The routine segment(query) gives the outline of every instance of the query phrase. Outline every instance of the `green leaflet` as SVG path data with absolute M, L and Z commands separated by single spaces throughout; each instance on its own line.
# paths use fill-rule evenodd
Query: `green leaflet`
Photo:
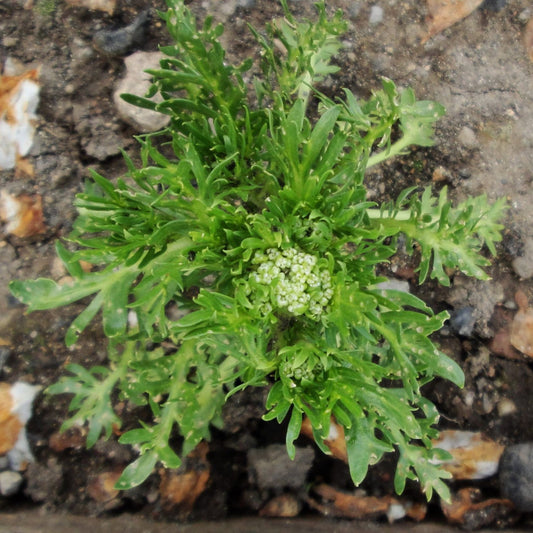
M 374 430 L 371 423 L 366 419 L 362 418 L 352 425 L 346 433 L 346 447 L 351 475 L 355 485 L 359 485 L 365 478 L 368 470 L 368 466 L 376 463 L 380 460 L 384 453 L 390 452 L 394 449 L 391 445 L 376 438 L 374 434 Z
M 289 457 L 293 460 L 295 458 L 296 450 L 294 444 L 294 442 L 298 437 L 300 433 L 302 422 L 302 412 L 295 407 L 293 407 L 290 420 L 287 428 L 286 439 L 286 445 Z
M 125 468 L 115 485 L 115 488 L 122 490 L 126 490 L 139 485 L 146 480 L 146 479 L 152 472 L 159 458 L 157 453 L 152 451 L 142 455 Z

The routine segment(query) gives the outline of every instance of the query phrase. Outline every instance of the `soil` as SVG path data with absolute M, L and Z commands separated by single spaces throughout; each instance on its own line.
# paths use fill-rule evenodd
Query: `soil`
M 508 346 L 495 348 L 494 337 L 508 330 L 517 308 L 513 297 L 519 289 L 533 303 L 533 67 L 522 40 L 526 21 L 533 16 L 530 0 L 486 1 L 477 11 L 422 45 L 427 13 L 425 2 L 328 0 L 328 9 L 343 8 L 350 26 L 339 59 L 340 73 L 325 81 L 321 90 L 333 95 L 345 86 L 363 98 L 379 86 L 384 75 L 402 87 L 412 86 L 419 98 L 437 100 L 447 108 L 447 114 L 438 124 L 435 147 L 414 150 L 411 154 L 384 165 L 368 174 L 371 198 L 383 200 L 409 185 L 447 187 L 456 202 L 470 195 L 484 193 L 492 200 L 505 196 L 509 204 L 503 240 L 490 270 L 492 281 L 478 282 L 456 275 L 451 289 L 430 283 L 420 288 L 413 277 L 411 259 L 398 253 L 387 274 L 408 280 L 411 289 L 436 310 L 448 309 L 454 318 L 435 339 L 463 367 L 467 381 L 463 390 L 438 381 L 425 392 L 443 413 L 442 427 L 480 431 L 504 445 L 533 440 L 533 360 Z M 45 387 L 58 380 L 67 361 L 90 366 L 106 361 L 105 342 L 97 325 L 84 334 L 77 345 L 67 350 L 63 341 L 67 326 L 80 309 L 75 304 L 69 308 L 29 314 L 10 296 L 7 286 L 10 279 L 64 276 L 55 255 L 54 240 L 68 234 L 75 216 L 73 199 L 92 169 L 110 178 L 126 171 L 118 146 L 136 158 L 135 130 L 119 119 L 111 96 L 124 71 L 123 56 L 107 56 L 93 46 L 93 36 L 101 29 L 125 26 L 147 7 L 165 9 L 163 0 L 118 0 L 114 14 L 79 7 L 63 0 L 0 0 L 0 65 L 8 61 L 20 69 L 40 68 L 41 97 L 35 142 L 28 159 L 34 168 L 34 176 L 21 176 L 13 170 L 0 170 L 0 188 L 14 194 L 42 195 L 47 231 L 25 240 L 6 234 L 0 242 L 0 337 L 6 341 L 0 348 L 0 381 L 12 383 L 19 380 Z M 27 432 L 36 461 L 24 472 L 24 487 L 14 496 L 0 499 L 2 513 L 37 507 L 82 515 L 134 512 L 154 520 L 213 519 L 257 514 L 272 497 L 292 492 L 288 482 L 262 488 L 248 467 L 249 451 L 283 443 L 283 428 L 261 421 L 264 391 L 252 389 L 234 397 L 225 409 L 226 428 L 213 433 L 209 448 L 210 479 L 206 489 L 190 509 L 161 505 L 158 471 L 145 484 L 121 497 L 99 498 L 94 489 L 99 473 L 115 471 L 132 459 L 133 452 L 117 444 L 115 436 L 87 451 L 83 446 L 83 435 L 72 433 L 58 445 L 58 430 L 67 413 L 68 397 L 37 396 Z M 241 1 L 195 0 L 189 5 L 201 17 L 210 12 L 227 27 L 223 39 L 230 61 L 257 54 L 246 23 L 260 29 L 281 11 L 273 0 Z M 315 451 L 307 467 L 306 483 L 324 482 L 351 491 L 347 466 Z M 387 460 L 374 468 L 362 488 L 370 495 L 390 494 L 394 460 Z M 142 41 L 130 50 L 152 51 L 169 40 L 161 23 L 154 16 Z M 477 483 L 487 498 L 498 495 L 497 478 Z M 313 15 L 311 2 L 292 1 L 294 15 Z M 305 492 L 292 490 L 303 514 L 316 512 L 307 505 Z M 430 506 L 430 518 L 442 521 L 438 506 Z M 407 489 L 413 500 L 422 499 L 413 485 Z M 313 445 L 302 436 L 299 445 L 305 448 Z M 376 7 L 382 8 L 382 16 L 376 19 Z M 524 524 L 532 517 L 517 518 Z

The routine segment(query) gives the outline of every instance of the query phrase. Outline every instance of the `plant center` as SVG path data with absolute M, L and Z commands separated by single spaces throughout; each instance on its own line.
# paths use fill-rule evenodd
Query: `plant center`
M 267 314 L 277 309 L 285 311 L 296 316 L 303 314 L 317 320 L 324 311 L 331 300 L 333 293 L 331 282 L 331 276 L 326 263 L 322 265 L 316 256 L 290 248 L 282 250 L 274 248 L 270 248 L 265 251 L 257 251 L 251 262 L 257 267 L 250 277 L 252 288 L 255 282 L 268 290 L 254 290 L 254 300 L 263 314 Z

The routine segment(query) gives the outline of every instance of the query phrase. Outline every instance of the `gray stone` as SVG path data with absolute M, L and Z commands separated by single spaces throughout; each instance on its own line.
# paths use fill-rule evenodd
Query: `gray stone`
M 381 23 L 383 21 L 383 17 L 384 13 L 382 8 L 379 6 L 375 5 L 371 7 L 371 9 L 369 17 L 369 24 L 374 25 Z
M 114 131 L 118 129 L 118 122 L 108 120 L 105 115 L 95 114 L 89 105 L 79 104 L 73 105 L 73 119 L 77 133 L 80 135 L 80 143 L 82 148 L 86 154 L 100 161 L 104 161 L 110 157 L 120 154 L 121 150 L 124 145 L 124 139 Z
M 524 512 L 533 512 L 533 442 L 508 446 L 501 457 L 499 468 L 499 478 L 501 494 L 504 498 L 511 500 L 518 510 Z
M 11 496 L 17 493 L 22 485 L 23 479 L 22 475 L 18 472 L 7 470 L 0 473 L 0 494 L 3 496 Z
M 166 115 L 132 105 L 124 101 L 121 97 L 122 94 L 127 93 L 134 94 L 138 96 L 144 96 L 148 90 L 151 84 L 150 77 L 144 71 L 151 68 L 159 68 L 159 63 L 163 55 L 159 52 L 137 52 L 125 58 L 126 70 L 127 68 L 126 76 L 119 82 L 113 96 L 114 102 L 118 113 L 123 120 L 141 132 L 149 132 L 156 131 L 165 127 L 171 119 Z M 157 95 L 152 99 L 157 102 L 161 101 L 160 95 Z
M 93 44 L 98 51 L 108 56 L 119 57 L 126 55 L 133 48 L 142 44 L 145 38 L 147 28 L 151 19 L 151 10 L 147 9 L 139 14 L 132 23 L 125 27 L 114 29 L 107 29 L 96 32 L 93 38 Z
M 456 309 L 461 309 L 467 307 L 472 307 L 472 319 L 475 321 L 474 326 L 473 333 L 484 338 L 491 338 L 495 335 L 490 325 L 490 320 L 493 314 L 495 306 L 501 303 L 505 300 L 505 295 L 503 287 L 500 283 L 493 281 L 490 282 L 468 278 L 462 275 L 455 275 L 453 288 L 447 296 L 446 300 Z
M 518 18 L 519 22 L 522 24 L 526 25 L 533 16 L 533 8 L 528 7 L 519 13 Z
M 468 306 L 457 309 L 453 312 L 450 319 L 450 325 L 453 331 L 458 334 L 465 337 L 471 337 L 473 332 L 476 321 L 475 311 L 473 307 Z
M 533 238 L 529 238 L 525 240 L 523 250 L 521 256 L 517 257 L 512 261 L 512 265 L 513 269 L 518 276 L 522 279 L 528 279 L 533 277 Z
M 63 483 L 63 469 L 56 459 L 50 459 L 47 464 L 35 463 L 30 463 L 26 471 L 27 485 L 25 489 L 25 494 L 29 496 L 34 502 L 53 502 L 62 489 Z
M 357 18 L 360 13 L 361 9 L 361 2 L 357 1 L 353 1 L 348 5 L 347 9 L 348 15 L 349 13 L 350 18 L 354 19 Z
M 105 139 L 101 136 L 91 138 L 81 143 L 86 154 L 100 161 L 104 161 L 109 158 L 114 156 L 120 154 L 123 143 L 122 138 L 113 132 L 109 132 Z
M 478 145 L 478 141 L 475 133 L 470 127 L 464 126 L 461 130 L 457 138 L 458 142 L 466 148 L 469 149 L 475 149 Z
M 242 8 L 249 9 L 253 8 L 255 6 L 256 0 L 238 0 L 237 5 Z
M 273 444 L 265 448 L 253 449 L 248 452 L 248 468 L 251 481 L 256 483 L 260 489 L 281 489 L 285 487 L 297 489 L 304 486 L 308 472 L 312 465 L 314 458 L 314 450 L 310 447 L 300 448 L 296 448 L 295 460 L 291 460 L 288 456 L 285 445 L 277 444 Z

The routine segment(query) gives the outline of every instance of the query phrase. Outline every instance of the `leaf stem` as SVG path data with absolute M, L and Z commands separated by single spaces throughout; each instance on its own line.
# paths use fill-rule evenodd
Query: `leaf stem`
M 400 139 L 387 148 L 379 152 L 370 155 L 367 162 L 366 169 L 370 168 L 392 157 L 402 154 L 412 143 L 411 139 L 406 135 Z
M 400 210 L 395 212 L 389 212 L 376 208 L 367 208 L 366 212 L 369 218 L 373 220 L 377 220 L 378 219 L 390 221 L 390 220 L 399 221 L 409 221 L 412 217 L 412 211 L 408 209 L 404 210 Z

